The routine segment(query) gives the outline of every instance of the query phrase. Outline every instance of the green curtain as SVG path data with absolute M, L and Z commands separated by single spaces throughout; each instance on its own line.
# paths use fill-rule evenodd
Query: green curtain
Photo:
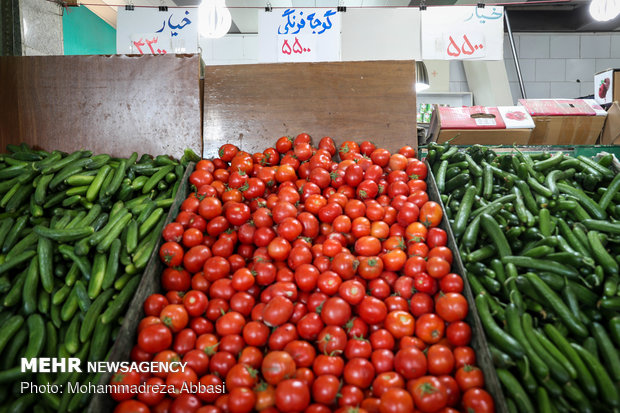
M 0 56 L 17 56 L 22 55 L 21 36 L 19 9 L 19 0 L 2 0 L 0 3 Z

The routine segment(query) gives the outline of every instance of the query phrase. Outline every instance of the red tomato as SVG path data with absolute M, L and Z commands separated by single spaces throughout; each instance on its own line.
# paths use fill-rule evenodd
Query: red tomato
M 370 387 L 375 375 L 374 366 L 367 359 L 361 358 L 354 358 L 349 360 L 345 366 L 343 375 L 345 382 L 363 389 Z
M 462 403 L 463 409 L 476 413 L 490 413 L 495 412 L 494 403 L 493 398 L 485 390 L 478 388 L 471 388 L 464 393 L 462 399 Z
M 143 306 L 145 314 L 148 316 L 152 316 L 159 317 L 162 309 L 169 304 L 169 303 L 166 297 L 160 294 L 151 294 L 145 301 Z
M 440 205 L 433 201 L 427 201 L 420 209 L 420 222 L 421 222 L 428 227 L 434 227 L 438 226 L 441 221 L 443 216 L 443 212 Z
M 289 380 L 284 380 L 277 385 L 275 395 L 276 407 L 282 412 L 299 412 L 304 410 L 310 403 L 310 391 L 306 383 L 297 379 L 287 379 Z
M 314 401 L 318 403 L 322 403 L 326 405 L 329 405 L 335 402 L 340 388 L 340 381 L 338 377 L 330 374 L 325 374 L 316 378 L 312 386 L 312 396 Z
M 192 290 L 185 294 L 183 298 L 183 304 L 189 315 L 193 317 L 199 316 L 204 314 L 208 304 L 208 298 L 204 293 L 200 291 Z
M 284 379 L 293 375 L 296 368 L 295 362 L 289 353 L 282 351 L 271 351 L 265 356 L 262 363 L 261 370 L 263 377 L 268 384 L 276 385 Z
M 423 352 L 415 347 L 408 347 L 398 351 L 394 358 L 394 370 L 408 380 L 417 378 L 423 376 L 427 373 L 427 359 Z
M 442 382 L 437 377 L 431 376 L 424 376 L 414 380 L 409 387 L 413 396 L 414 402 L 417 408 L 421 411 L 427 413 L 435 412 L 447 405 L 447 392 Z
M 412 412 L 414 411 L 414 402 L 409 392 L 399 388 L 389 388 L 380 396 L 379 413 L 389 413 Z
M 183 226 L 179 223 L 175 222 L 171 222 L 163 229 L 162 236 L 166 242 L 180 242 L 182 239 L 184 230 Z
M 463 290 L 463 281 L 461 276 L 457 274 L 453 273 L 449 273 L 440 279 L 439 284 L 441 291 L 445 293 L 452 292 L 457 293 L 461 293 Z
M 456 347 L 461 346 L 466 346 L 470 343 L 471 337 L 471 329 L 469 325 L 465 322 L 461 321 L 457 321 L 449 324 L 446 330 L 446 336 L 451 345 Z
M 455 378 L 460 388 L 463 392 L 471 388 L 477 387 L 481 388 L 484 387 L 484 376 L 481 370 L 477 367 L 470 365 L 466 365 L 459 368 L 458 369 L 455 374 Z
M 186 327 L 189 321 L 188 313 L 184 306 L 176 304 L 170 304 L 162 309 L 160 314 L 160 318 L 163 324 L 172 330 L 172 332 L 177 332 L 181 330 Z
M 466 346 L 462 346 L 460 347 L 456 347 L 453 351 L 455 358 L 455 366 L 457 369 L 465 365 L 474 365 L 476 362 L 476 358 L 474 350 L 470 347 Z
M 434 344 L 429 347 L 427 351 L 428 367 L 428 372 L 433 375 L 438 376 L 451 374 L 454 369 L 455 360 L 452 352 L 449 347 L 441 344 Z
M 468 306 L 467 301 L 464 296 L 459 293 L 454 293 L 451 292 L 443 294 L 439 294 L 436 299 L 435 305 L 437 313 L 442 319 L 449 323 L 464 320 L 468 312 Z
M 431 313 L 421 315 L 416 321 L 416 325 L 415 332 L 416 336 L 428 344 L 433 344 L 439 342 L 444 336 L 445 325 L 444 321 L 438 315 Z
M 169 328 L 162 324 L 153 324 L 143 329 L 138 335 L 138 344 L 140 348 L 149 353 L 157 353 L 171 346 L 173 338 L 172 339 L 172 334 Z
M 135 396 L 137 394 L 130 391 L 118 391 L 114 389 L 124 388 L 124 386 L 128 386 L 125 389 L 131 390 L 133 386 L 137 387 L 140 383 L 140 374 L 134 371 L 130 371 L 125 373 L 119 372 L 115 373 L 110 380 L 110 384 L 117 385 L 122 385 L 118 387 L 114 387 L 110 395 L 114 400 L 119 401 L 127 400 Z
M 150 411 L 147 405 L 139 401 L 133 400 L 125 400 L 116 406 L 113 413 L 149 413 Z
M 430 228 L 427 234 L 427 243 L 430 248 L 433 248 L 439 246 L 446 246 L 447 242 L 447 234 L 443 229 L 434 227 Z
M 413 316 L 409 312 L 400 310 L 398 311 L 391 311 L 387 316 L 384 322 L 385 328 L 397 339 L 407 336 L 413 335 L 415 327 L 415 321 Z
M 176 267 L 180 265 L 183 261 L 183 249 L 179 243 L 175 242 L 165 242 L 160 248 L 159 252 L 160 258 L 164 263 L 170 267 Z

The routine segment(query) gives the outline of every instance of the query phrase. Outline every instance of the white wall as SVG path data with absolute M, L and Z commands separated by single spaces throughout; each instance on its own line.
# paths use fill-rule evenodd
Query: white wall
M 19 11 L 21 20 L 22 40 L 22 54 L 27 56 L 40 55 L 63 55 L 62 9 L 59 5 L 49 1 L 33 0 L 19 0 Z
M 206 65 L 223 65 L 246 64 L 253 64 L 258 63 L 258 34 L 231 34 L 219 39 L 208 39 L 201 36 L 199 40 L 199 46 L 202 50 L 202 57 Z
M 593 77 L 596 72 L 609 68 L 620 68 L 620 33 L 542 34 L 532 34 L 520 33 L 515 35 L 515 44 L 517 48 L 521 70 L 526 92 L 528 98 L 560 98 L 565 97 L 572 98 L 594 94 Z M 505 41 L 505 63 L 514 100 L 519 98 L 520 94 L 515 67 L 507 37 Z

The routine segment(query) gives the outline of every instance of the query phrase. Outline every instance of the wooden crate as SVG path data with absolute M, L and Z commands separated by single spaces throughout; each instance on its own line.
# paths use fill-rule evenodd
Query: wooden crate
M 130 361 L 130 353 L 137 340 L 137 326 L 144 316 L 143 304 L 148 296 L 161 290 L 160 280 L 164 267 L 159 257 L 159 249 L 163 241 L 161 237 L 151 256 L 143 273 L 141 281 L 137 289 L 125 315 L 123 323 L 106 361 Z M 175 219 L 182 203 L 189 193 L 189 175 L 193 172 L 195 164 L 190 162 L 184 174 L 173 203 L 169 210 L 164 226 Z M 116 403 L 108 394 L 95 394 L 91 400 L 87 410 L 88 413 L 112 412 Z M 107 373 L 100 376 L 99 384 L 108 384 L 113 373 Z
M 202 150 L 201 129 L 201 110 L 199 90 L 199 55 L 141 56 L 114 55 L 110 56 L 64 56 L 0 57 L 0 148 L 23 142 L 47 150 L 61 150 L 69 152 L 85 147 L 96 153 L 109 153 L 113 156 L 125 156 L 133 152 L 156 154 L 168 154 L 180 159 L 185 148 L 191 148 L 198 153 Z
M 205 66 L 204 89 L 204 148 L 203 157 L 216 157 L 218 148 L 225 143 L 232 143 L 249 152 L 262 151 L 275 143 L 276 139 L 282 136 L 294 136 L 303 132 L 310 134 L 316 145 L 323 136 L 330 136 L 338 143 L 348 140 L 358 141 L 371 140 L 379 146 L 394 151 L 405 145 L 417 148 L 415 76 L 415 61 L 376 61 L 362 62 L 298 63 L 221 66 Z
M 445 212 L 439 227 L 447 232 L 448 238 L 447 246 L 451 249 L 453 256 L 452 270 L 463 277 L 464 285 L 463 294 L 467 300 L 469 308 L 468 314 L 465 320 L 470 326 L 472 331 L 472 339 L 470 345 L 475 351 L 478 365 L 484 374 L 486 390 L 490 393 L 495 402 L 495 410 L 498 412 L 508 412 L 506 401 L 492 360 L 484 330 L 478 314 L 474 296 L 468 281 L 467 272 L 461 258 L 458 246 L 447 218 Z M 426 161 L 428 172 L 427 183 L 429 199 L 440 204 L 444 212 L 445 209 L 430 166 Z

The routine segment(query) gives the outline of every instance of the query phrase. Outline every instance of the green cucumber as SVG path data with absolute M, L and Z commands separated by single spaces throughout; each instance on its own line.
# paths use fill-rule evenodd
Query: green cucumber
M 90 262 L 84 256 L 79 256 L 75 253 L 74 249 L 67 245 L 59 245 L 58 249 L 60 253 L 70 259 L 76 264 L 86 280 L 90 280 L 92 268 Z
M 576 318 L 556 293 L 534 273 L 527 273 L 525 276 L 539 294 L 544 297 L 546 303 L 552 308 L 554 312 L 572 333 L 579 337 L 587 337 L 588 333 L 587 328 L 582 324 L 580 320 Z
M 39 273 L 43 289 L 50 294 L 53 290 L 54 285 L 53 272 L 53 245 L 50 239 L 44 237 L 40 237 L 37 246 L 37 251 L 39 267 Z
M 105 179 L 110 172 L 112 168 L 108 165 L 103 165 L 99 170 L 97 174 L 88 187 L 86 194 L 86 198 L 89 202 L 93 202 L 97 199 L 103 183 Z
M 577 379 L 583 389 L 589 397 L 595 398 L 598 394 L 598 390 L 595 382 L 586 365 L 575 349 L 571 345 L 564 335 L 552 324 L 545 324 L 544 329 L 547 336 L 567 358 L 577 371 Z
M 101 323 L 107 324 L 118 319 L 121 313 L 125 310 L 140 282 L 140 276 L 134 276 L 111 303 L 101 317 Z
M 569 267 L 559 263 L 546 261 L 541 259 L 537 259 L 521 256 L 506 256 L 501 259 L 504 264 L 512 263 L 518 267 L 535 269 L 537 270 L 553 272 L 574 279 L 579 277 L 578 271 L 571 267 Z
M 549 368 L 534 349 L 527 337 L 523 329 L 522 323 L 519 317 L 519 312 L 517 308 L 514 304 L 509 304 L 506 308 L 506 322 L 508 333 L 520 343 L 527 357 L 536 376 L 541 380 L 549 374 Z
M 39 271 L 38 257 L 34 256 L 29 265 L 22 294 L 22 298 L 24 313 L 28 315 L 34 313 L 37 308 L 37 297 L 39 278 Z
M 4 297 L 3 302 L 3 306 L 8 308 L 14 306 L 18 304 L 22 296 L 22 292 L 25 281 L 27 276 L 28 270 L 26 269 L 17 275 L 13 280 L 13 284 L 11 288 Z
M 101 291 L 106 272 L 106 263 L 108 258 L 105 254 L 101 253 L 96 253 L 93 262 L 91 278 L 88 285 L 88 297 L 91 299 L 95 299 Z
M 115 224 L 108 232 L 104 238 L 97 245 L 97 251 L 100 253 L 104 253 L 108 251 L 113 241 L 118 238 L 123 230 L 129 223 L 132 218 L 132 214 L 127 211 Z
M 594 321 L 591 325 L 591 332 L 597 343 L 597 346 L 600 352 L 611 377 L 615 382 L 620 381 L 620 357 L 617 349 L 613 344 L 604 327 L 600 324 Z
M 513 337 L 498 326 L 493 319 L 489 311 L 489 306 L 486 294 L 478 294 L 475 299 L 481 321 L 489 340 L 497 346 L 501 350 L 518 359 L 522 358 L 524 354 L 520 343 Z
M 41 353 L 44 347 L 46 331 L 45 323 L 41 315 L 37 314 L 31 314 L 26 321 L 29 333 L 28 345 L 23 357 L 27 359 L 37 358 Z
M 589 368 L 592 375 L 595 379 L 602 398 L 605 402 L 614 407 L 620 407 L 620 394 L 616 389 L 614 384 L 611 378 L 603 366 L 598 359 L 583 347 L 578 345 L 575 343 L 571 343 L 572 348 L 575 350 L 584 361 Z
M 497 375 L 504 388 L 515 402 L 520 413 L 536 412 L 536 411 L 525 391 L 517 379 L 506 369 L 497 369 Z
M 121 247 L 121 240 L 117 238 L 111 244 L 107 262 L 105 268 L 105 272 L 104 277 L 102 283 L 102 288 L 105 290 L 112 286 L 116 278 L 118 272 L 119 262 L 119 258 Z
M 51 229 L 40 225 L 34 226 L 34 232 L 43 237 L 59 242 L 65 242 L 76 241 L 89 236 L 94 233 L 94 229 L 91 227 L 80 227 L 68 229 Z
M 85 286 L 82 280 L 77 280 L 74 285 L 75 294 L 81 311 L 83 312 L 87 312 L 91 304 L 91 300 L 88 294 Z
M 95 299 L 86 313 L 79 332 L 80 341 L 83 343 L 87 342 L 91 335 L 95 327 L 98 318 L 108 302 L 114 294 L 114 290 L 108 289 L 104 291 Z
M 606 273 L 612 275 L 619 275 L 619 268 L 618 264 L 612 256 L 607 252 L 605 248 L 602 244 L 599 237 L 599 233 L 596 231 L 588 231 L 587 236 L 589 243 L 590 248 L 595 259 L 603 268 Z

